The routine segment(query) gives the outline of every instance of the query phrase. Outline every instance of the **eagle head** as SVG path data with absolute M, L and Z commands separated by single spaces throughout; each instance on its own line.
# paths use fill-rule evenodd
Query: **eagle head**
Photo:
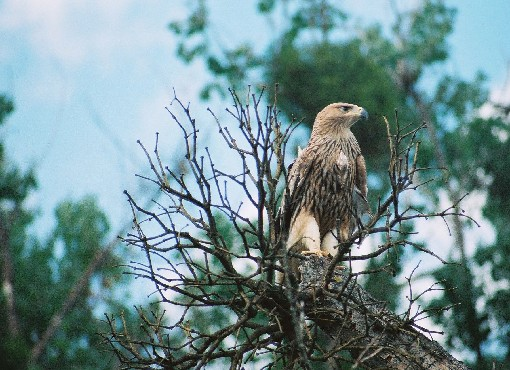
M 368 119 L 368 112 L 363 108 L 353 104 L 339 102 L 330 104 L 321 111 L 318 114 L 315 121 L 314 126 L 324 124 L 330 126 L 335 126 L 335 128 L 350 128 L 355 123 L 361 119 Z

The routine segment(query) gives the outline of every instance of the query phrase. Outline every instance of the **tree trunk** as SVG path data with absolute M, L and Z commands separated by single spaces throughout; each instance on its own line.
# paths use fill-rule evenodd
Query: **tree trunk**
M 98 249 L 91 261 L 80 277 L 69 292 L 65 300 L 59 310 L 55 312 L 51 318 L 47 327 L 42 335 L 40 340 L 35 344 L 31 350 L 29 358 L 29 363 L 33 365 L 37 363 L 40 357 L 43 353 L 51 339 L 60 327 L 65 317 L 71 310 L 78 300 L 80 296 L 87 287 L 93 275 L 107 256 L 111 253 L 113 248 L 118 244 L 118 240 L 116 237 L 102 248 Z
M 14 270 L 13 261 L 10 249 L 9 234 L 9 227 L 6 223 L 10 221 L 0 219 L 0 260 L 2 263 L 1 267 L 2 275 L 2 291 L 5 298 L 6 306 L 6 313 L 7 329 L 10 336 L 15 337 L 19 336 L 19 323 L 15 305 L 14 284 Z
M 301 263 L 302 280 L 300 286 L 300 297 L 303 301 L 306 316 L 318 325 L 330 339 L 330 348 L 348 349 L 355 362 L 355 366 L 372 369 L 380 368 L 399 369 L 429 369 L 445 370 L 468 369 L 466 365 L 451 356 L 438 343 L 419 332 L 409 323 L 385 309 L 385 304 L 373 298 L 351 278 L 349 282 L 348 272 L 335 271 L 326 291 L 323 287 L 330 260 L 324 257 L 311 256 Z

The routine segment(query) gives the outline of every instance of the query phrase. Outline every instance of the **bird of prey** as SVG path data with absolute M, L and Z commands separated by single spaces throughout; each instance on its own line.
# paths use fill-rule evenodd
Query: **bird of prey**
M 360 216 L 368 211 L 366 166 L 359 145 L 350 128 L 357 121 L 369 118 L 365 109 L 356 105 L 344 103 L 334 103 L 325 107 L 316 117 L 309 142 L 289 168 L 288 179 L 282 200 L 280 228 L 287 235 L 286 250 L 295 253 L 324 255 L 335 255 L 338 244 L 348 239 L 353 231 Z M 291 272 L 298 276 L 297 262 L 294 257 L 290 262 Z

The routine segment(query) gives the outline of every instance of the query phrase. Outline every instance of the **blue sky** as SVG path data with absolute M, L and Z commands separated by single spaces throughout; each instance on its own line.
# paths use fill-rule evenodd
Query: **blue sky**
M 125 188 L 136 194 L 147 193 L 133 175 L 148 168 L 136 143 L 137 138 L 152 147 L 156 130 L 160 133 L 166 159 L 171 162 L 178 144 L 174 126 L 164 109 L 173 96 L 172 87 L 184 101 L 190 101 L 198 114 L 204 114 L 207 106 L 220 112 L 226 104 L 221 102 L 203 103 L 198 100 L 198 90 L 208 78 L 199 62 L 187 67 L 175 58 L 175 40 L 167 28 L 168 22 L 185 17 L 187 1 L 122 1 L 0 0 L 0 91 L 14 98 L 16 110 L 0 130 L 0 135 L 6 140 L 7 154 L 11 161 L 25 169 L 35 167 L 39 181 L 39 190 L 30 198 L 30 206 L 41 211 L 40 232 L 52 223 L 52 211 L 58 202 L 68 198 L 77 199 L 87 194 L 96 194 L 102 207 L 107 211 L 114 227 L 123 225 L 129 217 L 129 208 L 122 192 Z M 481 1 L 469 0 L 447 1 L 459 9 L 454 33 L 450 39 L 452 57 L 448 65 L 449 72 L 470 79 L 478 69 L 488 74 L 490 86 L 496 91 L 503 85 L 510 56 L 510 2 L 506 0 Z M 225 44 L 247 39 L 258 45 L 269 35 L 270 29 L 256 33 L 252 31 L 267 25 L 254 16 L 254 1 L 223 1 L 217 1 L 213 14 L 215 32 Z M 392 18 L 388 0 L 344 1 L 356 21 L 367 23 Z M 396 1 L 401 5 L 415 2 Z

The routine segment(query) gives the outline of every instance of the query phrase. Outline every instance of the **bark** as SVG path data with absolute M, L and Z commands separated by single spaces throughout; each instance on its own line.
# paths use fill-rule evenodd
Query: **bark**
M 300 285 L 300 297 L 303 301 L 306 316 L 317 324 L 329 338 L 331 348 L 348 349 L 355 361 L 355 366 L 372 369 L 408 369 L 447 370 L 468 369 L 468 367 L 450 355 L 436 342 L 415 329 L 412 325 L 386 309 L 384 303 L 376 300 L 365 291 L 345 272 L 336 270 L 328 286 L 324 290 L 324 283 L 330 260 L 324 257 L 311 256 L 301 263 L 302 279 Z
M 14 272 L 12 255 L 10 250 L 9 233 L 9 228 L 7 224 L 8 220 L 4 220 L 0 219 L 0 256 L 2 275 L 2 291 L 5 298 L 6 306 L 6 316 L 8 334 L 12 337 L 17 337 L 19 334 L 19 322 L 16 310 L 14 290 Z
M 105 259 L 112 251 L 113 247 L 119 243 L 116 237 L 104 247 L 98 250 L 89 264 L 80 277 L 76 282 L 70 291 L 67 297 L 58 311 L 53 314 L 46 329 L 38 342 L 35 344 L 30 353 L 29 362 L 31 364 L 36 364 L 53 336 L 60 327 L 64 318 L 72 309 L 83 292 L 88 286 L 92 276 L 97 270 Z

